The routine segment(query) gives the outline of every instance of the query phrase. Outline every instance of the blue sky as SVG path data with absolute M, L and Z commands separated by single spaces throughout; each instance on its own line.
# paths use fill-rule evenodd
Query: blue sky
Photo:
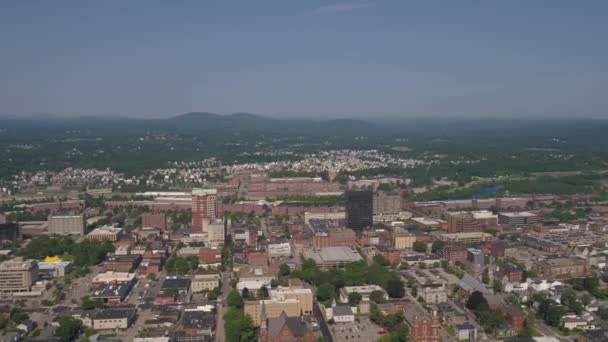
M 414 117 L 425 116 L 608 117 L 608 1 L 514 0 L 504 1 L 426 0 L 416 1 L 394 0 L 360 1 L 275 0 L 123 1 L 32 1 L 6 0 L 0 2 L 0 113 L 10 114 L 53 113 L 65 115 L 117 115 L 147 117 L 167 116 L 190 111 L 207 111 L 220 113 L 251 112 L 282 117 Z

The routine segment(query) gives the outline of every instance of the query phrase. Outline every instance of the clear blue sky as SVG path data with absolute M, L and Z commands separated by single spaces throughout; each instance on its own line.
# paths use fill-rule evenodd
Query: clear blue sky
M 207 111 L 220 113 L 249 112 L 285 117 L 440 116 L 555 116 L 608 117 L 608 1 L 514 0 L 501 1 L 429 0 L 328 1 L 304 0 L 92 1 L 39 1 L 5 0 L 0 2 L 0 114 L 53 113 L 67 115 L 114 115 L 158 117 L 193 111 Z

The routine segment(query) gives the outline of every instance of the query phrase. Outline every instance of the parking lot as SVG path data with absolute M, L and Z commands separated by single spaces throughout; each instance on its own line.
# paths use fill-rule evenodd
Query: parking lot
M 382 334 L 378 333 L 384 330 L 373 323 L 366 317 L 361 317 L 356 319 L 354 323 L 336 323 L 328 326 L 334 338 L 334 341 L 376 341 Z

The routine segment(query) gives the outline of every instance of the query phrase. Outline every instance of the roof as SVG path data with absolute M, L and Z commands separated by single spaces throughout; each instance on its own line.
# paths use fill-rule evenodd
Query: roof
M 104 309 L 96 312 L 93 317 L 95 319 L 112 319 L 129 318 L 135 316 L 136 309 L 110 308 L 112 309 Z
M 162 285 L 162 289 L 182 289 L 186 290 L 190 288 L 191 280 L 188 278 L 181 278 L 173 277 L 171 278 L 166 278 L 163 283 Z
M 217 189 L 209 189 L 195 188 L 193 189 L 192 190 L 192 195 L 206 195 L 217 194 Z
M 326 247 L 318 250 L 314 249 L 309 249 L 304 252 L 304 256 L 307 258 L 312 258 L 315 262 L 319 263 L 332 262 L 353 262 L 362 260 L 361 255 L 355 250 L 349 247 Z
M 182 323 L 185 328 L 206 329 L 210 329 L 214 327 L 215 321 L 215 315 L 202 311 L 184 311 L 182 318 Z
M 536 214 L 529 212 L 509 212 L 505 213 L 500 213 L 501 216 L 504 216 L 512 218 L 521 217 L 532 217 L 537 216 Z
M 469 274 L 465 273 L 461 279 L 459 283 L 459 286 L 464 290 L 468 292 L 471 292 L 478 291 L 484 294 L 490 293 L 490 292 L 483 283 L 474 278 Z
M 456 324 L 454 325 L 457 330 L 471 330 L 476 329 L 474 325 L 473 325 L 469 322 L 465 322 L 461 324 Z
M 333 312 L 333 316 L 344 316 L 353 315 L 353 313 L 351 307 L 347 305 L 337 305 L 339 306 L 335 306 L 332 311 Z
M 283 310 L 281 315 L 276 318 L 272 318 L 268 319 L 268 336 L 277 336 L 280 332 L 282 328 L 286 325 L 291 332 L 295 337 L 303 337 L 308 330 L 305 324 L 300 317 L 288 317 Z

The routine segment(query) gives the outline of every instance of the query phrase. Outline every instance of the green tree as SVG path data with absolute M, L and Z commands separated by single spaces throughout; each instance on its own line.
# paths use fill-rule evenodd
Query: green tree
M 391 298 L 402 298 L 405 294 L 405 288 L 403 283 L 404 282 L 399 279 L 391 279 L 387 282 L 386 286 L 386 290 L 388 294 Z
M 243 299 L 237 290 L 233 290 L 228 294 L 227 301 L 228 306 L 233 307 L 238 309 L 242 309 L 244 304 Z
M 320 302 L 324 302 L 334 297 L 334 286 L 333 286 L 329 283 L 324 283 L 317 288 L 317 292 L 316 294 L 317 298 Z
M 362 299 L 362 295 L 356 292 L 351 292 L 353 293 L 349 293 L 348 298 L 348 304 L 351 306 L 357 306 Z
M 269 298 L 269 291 L 268 289 L 265 285 L 260 288 L 260 299 L 265 299 Z
M 501 282 L 497 280 L 494 280 L 492 286 L 495 293 L 499 293 L 503 292 L 503 286 Z
M 226 342 L 252 342 L 256 340 L 255 330 L 251 317 L 243 314 L 241 310 L 231 307 L 224 315 Z
M 390 264 L 386 258 L 380 254 L 378 254 L 373 257 L 373 262 L 382 266 L 386 266 L 390 265 Z
M 482 272 L 482 282 L 487 285 L 490 283 L 489 271 L 487 269 Z
M 444 241 L 440 240 L 434 240 L 432 244 L 431 250 L 435 252 L 443 249 L 445 246 L 446 245 Z
M 483 305 L 487 306 L 488 305 L 487 301 L 481 292 L 477 291 L 474 291 L 469 297 L 466 303 L 466 307 L 471 310 L 476 311 L 474 310 L 479 310 Z
M 280 277 L 289 276 L 291 272 L 291 271 L 290 267 L 286 264 L 281 264 L 279 268 L 279 272 L 278 274 Z
M 426 253 L 427 251 L 427 244 L 423 241 L 415 241 L 413 245 L 413 246 L 414 251 L 421 253 Z
M 70 342 L 74 340 L 78 335 L 81 329 L 82 323 L 80 320 L 75 319 L 67 317 L 63 317 L 58 320 L 59 326 L 55 331 L 55 336 L 59 338 L 61 342 Z
M 19 309 L 16 308 L 12 310 L 10 314 L 10 319 L 17 324 L 19 324 L 23 322 L 24 321 L 29 319 L 29 315 Z
M 567 307 L 579 316 L 582 313 L 584 309 L 583 305 L 581 301 L 577 299 L 576 294 L 576 292 L 572 289 L 570 288 L 563 291 L 560 299 L 561 303 L 561 304 Z
M 545 318 L 546 323 L 552 326 L 556 327 L 560 325 L 562 317 L 565 315 L 566 311 L 564 307 L 560 305 L 551 305 L 548 309 Z
M 370 300 L 374 301 L 375 303 L 380 304 L 385 303 L 386 301 L 384 294 L 384 292 L 379 290 L 375 290 L 370 293 Z
M 92 310 L 103 306 L 103 303 L 99 300 L 93 300 L 88 296 L 84 296 L 82 299 L 81 309 L 86 310 Z

